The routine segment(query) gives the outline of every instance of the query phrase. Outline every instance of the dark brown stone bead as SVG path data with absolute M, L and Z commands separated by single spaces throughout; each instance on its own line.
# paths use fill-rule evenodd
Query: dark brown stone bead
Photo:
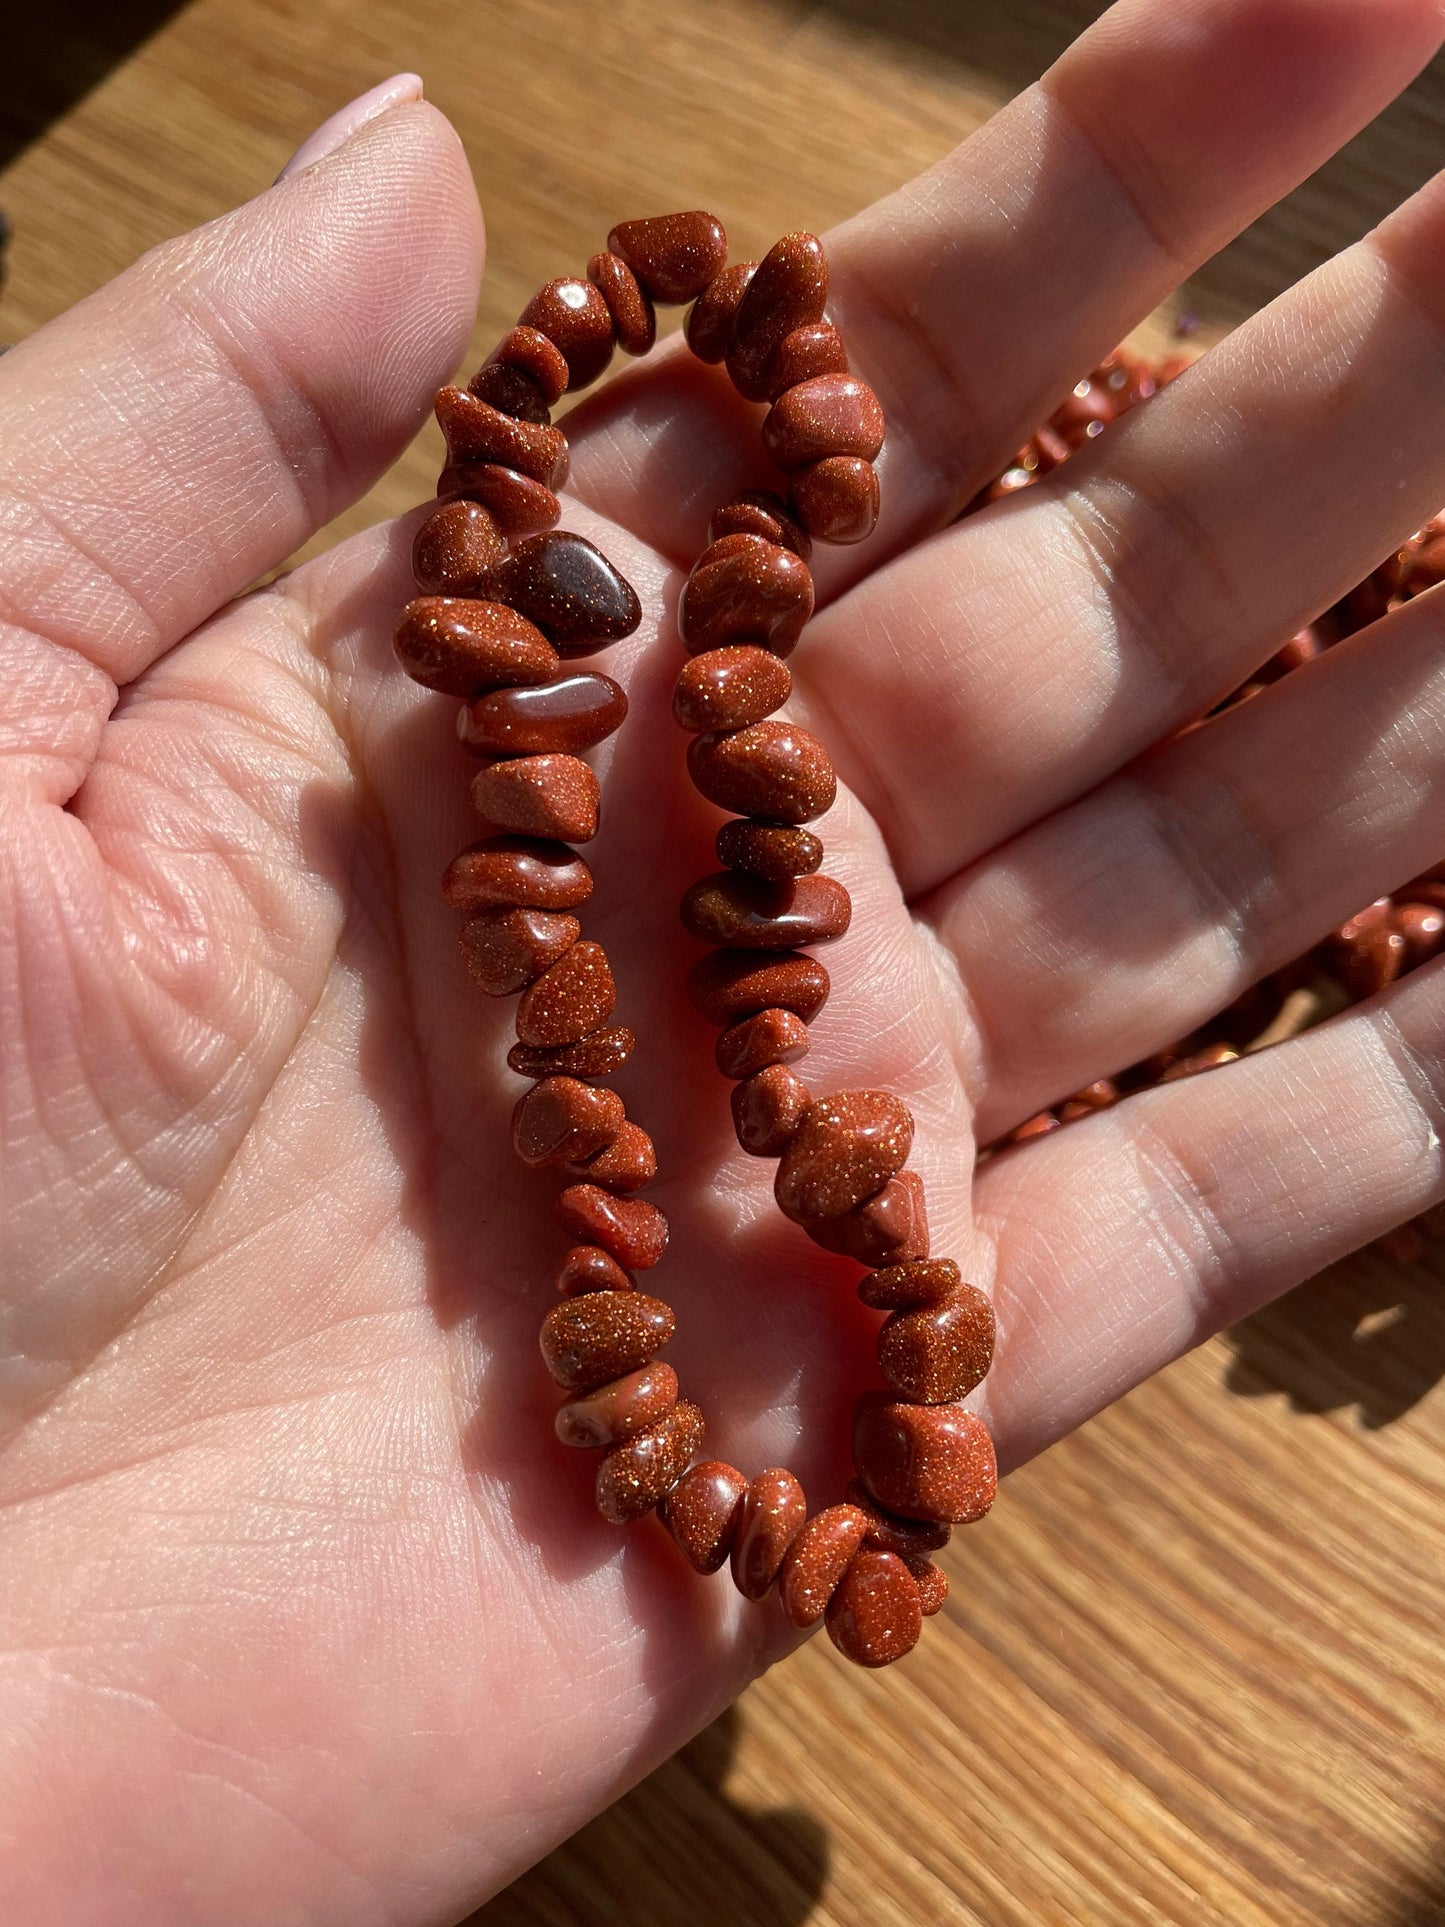
M 984 1379 L 991 1363 L 995 1336 L 994 1310 L 984 1294 L 971 1285 L 963 1285 L 949 1298 L 935 1305 L 892 1312 L 878 1336 L 878 1360 L 884 1383 L 899 1397 L 916 1403 L 939 1404 L 962 1399 Z
M 789 1548 L 808 1518 L 804 1492 L 796 1477 L 784 1468 L 768 1468 L 750 1482 L 731 1550 L 731 1571 L 736 1588 L 747 1598 L 760 1601 L 773 1588 Z
M 648 1133 L 634 1122 L 625 1121 L 606 1147 L 586 1159 L 569 1163 L 568 1170 L 611 1192 L 628 1194 L 644 1188 L 656 1176 L 657 1162 L 654 1144 Z
M 939 1612 L 946 1601 L 949 1593 L 949 1582 L 945 1573 L 929 1559 L 917 1556 L 905 1556 L 904 1561 L 918 1588 L 922 1616 L 926 1618 Z
M 705 1425 L 701 1411 L 693 1404 L 680 1400 L 665 1417 L 646 1431 L 608 1453 L 597 1473 L 596 1500 L 601 1515 L 613 1524 L 626 1524 L 647 1514 L 673 1490 L 704 1443 Z
M 956 1524 L 973 1522 L 989 1511 L 997 1491 L 997 1468 L 992 1441 L 985 1425 L 974 1415 L 955 1405 L 921 1405 L 897 1401 L 885 1392 L 867 1392 L 856 1403 L 853 1433 L 853 1457 L 860 1478 L 881 1506 L 904 1517 Z
M 495 518 L 482 506 L 472 500 L 455 499 L 440 506 L 419 529 L 413 543 L 413 575 L 424 594 L 453 598 L 469 597 L 482 593 L 490 567 L 506 553 L 506 544 Z
M 641 619 L 641 606 L 631 586 L 593 544 L 573 532 L 549 531 L 519 544 L 490 571 L 487 593 L 525 614 L 564 656 L 586 654 L 635 631 Z
M 870 462 L 881 448 L 884 436 L 883 411 L 869 386 L 850 374 L 821 375 L 788 389 L 774 404 L 762 425 L 764 448 L 784 471 L 794 471 L 834 457 L 858 457 Z
M 694 965 L 687 979 L 687 991 L 696 1009 L 706 1019 L 722 1027 L 774 1006 L 790 1011 L 808 1024 L 827 1002 L 829 976 L 824 965 L 806 954 L 723 950 L 708 953 Z
M 655 343 L 656 319 L 652 303 L 642 288 L 634 272 L 618 254 L 607 252 L 594 255 L 587 264 L 587 276 L 603 296 L 611 316 L 617 344 L 628 356 L 644 356 Z
M 835 1093 L 815 1099 L 789 1146 L 775 1179 L 775 1196 L 782 1212 L 796 1223 L 836 1218 L 872 1197 L 905 1165 L 914 1136 L 913 1116 L 899 1098 L 884 1091 L 864 1090 Z
M 813 582 L 807 564 L 790 551 L 753 534 L 724 535 L 703 550 L 682 591 L 678 619 L 681 638 L 693 656 L 732 643 L 755 641 L 779 657 L 786 657 L 796 645 L 814 606 Z
M 537 628 L 516 611 L 500 603 L 443 597 L 422 597 L 409 602 L 401 612 L 393 639 L 396 653 L 409 677 L 440 693 L 468 698 L 494 686 L 543 684 L 560 669 L 560 658 Z
M 679 1389 L 677 1376 L 671 1365 L 660 1361 L 628 1374 L 560 1407 L 554 1420 L 557 1437 L 566 1445 L 587 1448 L 602 1448 L 620 1444 L 656 1424 L 676 1405 Z
M 894 1552 L 908 1561 L 944 1547 L 951 1538 L 952 1528 L 949 1524 L 902 1518 L 880 1507 L 859 1481 L 855 1479 L 848 1483 L 845 1492 L 846 1500 L 865 1514 L 867 1525 L 863 1543 L 868 1546 Z
M 579 1182 L 563 1191 L 557 1201 L 557 1215 L 564 1228 L 575 1237 L 603 1247 L 623 1266 L 631 1270 L 646 1270 L 656 1264 L 665 1251 L 668 1239 L 668 1220 L 657 1207 L 642 1199 L 617 1197 L 592 1184 Z
M 825 814 L 836 798 L 836 777 L 826 750 L 817 737 L 797 724 L 768 719 L 735 732 L 697 736 L 688 744 L 687 765 L 696 788 L 710 801 L 727 810 L 789 824 L 803 823 Z
M 903 1657 L 915 1647 L 922 1631 L 922 1614 L 918 1588 L 906 1564 L 894 1553 L 864 1548 L 853 1558 L 826 1609 L 826 1630 L 835 1647 L 855 1664 L 878 1669 Z
M 597 943 L 580 939 L 522 993 L 516 1012 L 517 1039 L 525 1044 L 549 1048 L 575 1043 L 606 1021 L 616 1004 L 615 985 L 605 952 Z
M 725 264 L 727 247 L 725 230 L 712 214 L 699 210 L 620 222 L 608 235 L 608 248 L 628 265 L 652 299 L 667 305 L 680 305 L 701 296 Z
M 848 1503 L 829 1507 L 808 1520 L 790 1546 L 779 1578 L 779 1595 L 785 1616 L 794 1627 L 805 1628 L 818 1621 L 862 1542 L 869 1520 L 861 1509 Z
M 510 995 L 525 988 L 578 940 L 582 926 L 574 916 L 524 908 L 502 908 L 483 911 L 470 917 L 461 927 L 460 940 L 464 958 L 475 981 L 490 996 Z
M 685 320 L 684 333 L 689 349 L 702 362 L 713 365 L 723 362 L 730 346 L 738 308 L 758 265 L 754 262 L 740 262 L 720 271 L 694 303 Z
M 630 1291 L 636 1288 L 633 1280 L 607 1251 L 596 1245 L 582 1244 L 573 1246 L 565 1253 L 558 1272 L 556 1283 L 559 1294 L 566 1297 L 579 1296 L 598 1291 Z
M 849 1257 L 866 1266 L 879 1268 L 922 1259 L 928 1256 L 929 1241 L 922 1183 L 917 1173 L 905 1171 L 889 1181 L 877 1195 L 839 1217 L 810 1221 L 803 1227 L 811 1240 L 825 1249 Z
M 520 371 L 536 388 L 547 407 L 554 405 L 566 390 L 568 374 L 567 362 L 558 346 L 544 333 L 534 327 L 518 325 L 512 328 L 501 338 L 484 366 L 505 365 Z
M 569 451 L 565 436 L 553 426 L 516 420 L 454 385 L 441 388 L 435 399 L 435 413 L 446 438 L 449 465 L 490 462 L 518 471 L 554 491 L 566 481 L 569 465 Z
M 683 895 L 680 917 L 689 934 L 703 942 L 732 947 L 784 949 L 833 941 L 845 934 L 851 919 L 851 900 L 844 886 L 831 877 L 816 875 L 778 884 L 737 871 L 722 871 L 699 880 Z
M 749 1482 L 740 1471 L 720 1460 L 704 1460 L 691 1468 L 664 1501 L 660 1517 L 694 1569 L 706 1575 L 718 1571 L 727 1560 L 740 1522 Z
M 726 357 L 728 372 L 739 393 L 752 402 L 767 400 L 769 366 L 783 339 L 795 329 L 822 319 L 828 292 L 828 268 L 822 244 L 815 236 L 800 231 L 781 238 L 758 266 L 737 309 L 732 338 Z
M 834 545 L 850 545 L 864 540 L 876 527 L 880 500 L 877 473 L 871 463 L 858 456 L 832 456 L 792 473 L 789 483 L 790 504 L 815 539 Z
M 720 648 L 693 656 L 679 673 L 673 696 L 673 716 L 682 728 L 694 732 L 732 730 L 762 720 L 788 700 L 793 682 L 785 663 L 768 650 L 747 644 Z
M 569 392 L 586 387 L 602 373 L 611 359 L 615 341 L 611 314 L 600 290 L 587 280 L 566 276 L 547 282 L 530 300 L 519 318 L 519 325 L 532 327 L 556 344 L 567 363 Z
M 825 851 L 820 838 L 799 826 L 768 823 L 751 818 L 737 818 L 720 826 L 714 841 L 717 858 L 728 867 L 778 884 L 814 874 L 819 868 Z
M 603 1026 L 570 1044 L 548 1049 L 517 1043 L 510 1048 L 507 1060 L 509 1067 L 523 1076 L 540 1077 L 555 1072 L 590 1078 L 611 1075 L 625 1063 L 635 1047 L 634 1033 L 627 1026 Z
M 475 807 L 496 829 L 526 835 L 554 838 L 574 843 L 588 840 L 597 833 L 600 791 L 595 771 L 576 757 L 560 754 L 542 754 L 499 761 L 479 770 L 471 782 L 471 797 Z
M 671 1339 L 676 1326 L 673 1311 L 666 1303 L 636 1290 L 592 1292 L 562 1299 L 549 1310 L 542 1324 L 540 1340 L 544 1361 L 553 1378 L 566 1389 L 586 1392 L 648 1364 Z
M 518 471 L 493 462 L 482 461 L 448 465 L 441 473 L 437 490 L 438 498 L 463 498 L 481 503 L 489 511 L 504 537 L 510 542 L 552 529 L 560 518 L 561 505 L 557 496 L 543 484 Z
M 626 1122 L 624 1103 L 616 1093 L 563 1075 L 552 1075 L 538 1081 L 515 1104 L 512 1120 L 513 1146 L 524 1163 L 537 1166 L 589 1158 L 613 1141 Z
M 803 325 L 783 338 L 768 368 L 768 400 L 775 401 L 787 391 L 817 377 L 849 373 L 849 364 L 845 344 L 837 328 L 824 320 Z
M 730 1100 L 736 1136 L 741 1147 L 753 1156 L 778 1157 L 793 1135 L 808 1106 L 809 1095 L 800 1078 L 779 1063 L 762 1069 L 735 1085 Z
M 545 424 L 551 421 L 550 411 L 535 383 L 520 368 L 492 360 L 478 370 L 468 384 L 468 392 L 480 400 L 515 419 Z
M 806 1055 L 809 1047 L 809 1036 L 806 1025 L 791 1010 L 765 1009 L 721 1031 L 715 1043 L 715 1060 L 722 1075 L 735 1080 L 748 1078 L 771 1065 L 796 1062 Z
M 458 730 L 461 741 L 476 753 L 512 756 L 557 751 L 576 753 L 592 747 L 617 729 L 627 714 L 627 698 L 618 684 L 609 677 L 594 673 L 573 673 L 540 687 L 493 690 L 460 712 Z
M 938 1304 L 959 1290 L 962 1280 L 958 1265 L 950 1259 L 931 1259 L 896 1265 L 870 1273 L 861 1280 L 857 1289 L 860 1300 L 871 1308 L 885 1310 L 910 1309 Z
M 812 551 L 811 538 L 791 514 L 780 497 L 768 491 L 745 490 L 714 511 L 709 521 L 709 542 L 715 542 L 728 535 L 740 533 L 752 534 L 789 550 L 807 563 Z
M 558 911 L 577 907 L 592 894 L 592 876 L 586 865 L 567 845 L 522 837 L 500 836 L 481 839 L 457 855 L 443 877 L 443 894 L 454 909 L 468 913 L 506 906 Z

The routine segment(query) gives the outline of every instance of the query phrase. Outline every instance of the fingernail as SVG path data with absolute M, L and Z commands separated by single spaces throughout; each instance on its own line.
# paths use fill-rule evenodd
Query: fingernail
M 423 98 L 423 80 L 415 73 L 401 73 L 386 80 L 356 98 L 327 119 L 303 142 L 277 177 L 278 181 L 289 178 L 335 152 L 363 126 L 396 106 Z

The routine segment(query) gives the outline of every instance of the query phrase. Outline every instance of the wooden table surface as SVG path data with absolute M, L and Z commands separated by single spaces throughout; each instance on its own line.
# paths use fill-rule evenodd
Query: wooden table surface
M 862 1676 L 817 1640 L 666 1766 L 474 1917 L 488 1927 L 731 1927 L 1227 1923 L 1229 1927 L 1420 1927 L 1445 1920 L 1445 1691 L 1440 1606 L 1445 1570 L 1445 1265 L 1403 1269 L 1363 1255 L 1183 1361 L 1010 1481 L 994 1517 L 946 1560 L 955 1586 L 944 1620 L 904 1668 Z M 395 69 L 417 68 L 468 144 L 488 212 L 492 259 L 477 340 L 496 336 L 538 281 L 586 259 L 617 213 L 702 204 L 717 210 L 745 254 L 792 226 L 826 227 L 936 158 L 1043 66 L 1098 9 L 1082 0 L 472 0 L 67 0 L 8 24 L 0 90 L 0 204 L 14 224 L 0 340 L 18 338 L 153 244 L 267 184 L 298 140 L 334 106 Z M 1437 69 L 1346 153 L 1203 272 L 1182 298 L 1213 334 L 1365 228 L 1445 157 L 1445 71 Z M 429 433 L 340 528 L 351 528 L 431 492 L 439 445 Z

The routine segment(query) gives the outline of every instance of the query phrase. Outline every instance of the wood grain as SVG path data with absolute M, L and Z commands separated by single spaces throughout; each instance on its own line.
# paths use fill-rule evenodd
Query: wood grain
M 1445 1920 L 1445 1738 L 1440 1603 L 1445 1572 L 1445 1267 L 1402 1269 L 1363 1255 L 1165 1373 L 1010 1482 L 995 1516 L 945 1556 L 955 1588 L 945 1619 L 904 1668 L 862 1677 L 816 1641 L 665 1767 L 474 1918 L 488 1927 L 735 1927 L 1219 1923 L 1235 1927 L 1414 1927 Z M 489 215 L 492 261 L 476 340 L 496 335 L 538 281 L 586 258 L 616 216 L 682 204 L 714 207 L 745 251 L 800 223 L 824 228 L 928 164 L 1040 69 L 1098 9 L 1082 0 L 616 0 L 603 10 L 584 1 L 266 0 L 123 1 L 17 30 L 0 84 L 0 202 L 15 224 L 0 339 L 14 339 L 93 288 L 150 244 L 262 188 L 313 123 L 381 75 L 414 66 L 467 140 Z M 1445 77 L 1438 69 L 1332 165 L 1212 263 L 1181 297 L 1214 332 L 1361 232 L 1445 153 Z M 325 540 L 430 493 L 438 449 L 429 434 Z

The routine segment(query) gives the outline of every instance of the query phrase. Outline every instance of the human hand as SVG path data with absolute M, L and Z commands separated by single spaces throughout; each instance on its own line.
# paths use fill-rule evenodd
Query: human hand
M 466 979 L 437 878 L 475 829 L 448 707 L 405 681 L 389 649 L 416 519 L 357 538 L 260 593 L 228 602 L 363 489 L 404 443 L 463 350 L 481 259 L 466 163 L 438 115 L 407 103 L 227 219 L 165 249 L 0 361 L 0 562 L 4 1240 L 0 1592 L 7 1916 L 30 1923 L 449 1921 L 695 1731 L 786 1643 L 777 1615 L 697 1578 L 650 1525 L 620 1535 L 593 1512 L 588 1463 L 554 1443 L 536 1336 L 558 1250 L 545 1180 L 512 1161 L 506 1023 Z M 1433 3 L 1126 0 L 1046 79 L 936 170 L 830 238 L 835 313 L 890 416 L 879 535 L 816 562 L 822 610 L 790 667 L 847 784 L 825 836 L 856 908 L 808 1064 L 816 1089 L 885 1083 L 913 1108 L 936 1246 L 997 1295 L 1002 1344 L 984 1404 L 1007 1464 L 1039 1449 L 1187 1346 L 1440 1195 L 1441 965 L 1278 1051 L 1137 1098 L 971 1175 L 971 1152 L 1050 1100 L 1176 1037 L 1369 898 L 1438 859 L 1444 704 L 1438 594 L 1425 597 L 1210 727 L 1157 750 L 1445 501 L 1431 405 L 1445 387 L 1445 195 L 1439 182 L 1045 484 L 938 534 L 1064 392 L 1186 273 L 1383 106 L 1436 45 Z M 685 1005 L 677 896 L 707 866 L 708 826 L 668 715 L 678 578 L 717 500 L 759 478 L 755 413 L 674 347 L 576 410 L 570 526 L 598 541 L 644 596 L 644 628 L 603 660 L 633 704 L 608 760 L 589 926 L 606 944 L 642 1045 L 619 1085 L 660 1149 L 678 1370 L 711 1419 L 710 1448 L 749 1468 L 787 1462 L 819 1501 L 834 1497 L 875 1327 L 840 1267 L 774 1214 L 766 1168 L 735 1151 L 707 1034 Z

